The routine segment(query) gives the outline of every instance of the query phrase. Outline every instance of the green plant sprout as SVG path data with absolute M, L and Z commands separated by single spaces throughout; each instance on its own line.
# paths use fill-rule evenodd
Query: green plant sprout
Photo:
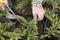
M 0 7 L 0 16 L 3 16 L 4 15 Z
M 57 37 L 58 37 L 59 34 L 60 36 L 60 20 L 58 18 L 57 14 L 54 14 L 51 10 L 47 10 L 46 13 L 46 15 L 45 15 L 51 22 L 51 24 L 49 28 L 45 28 L 45 31 L 43 35 L 42 34 L 40 38 L 42 38 L 40 39 L 47 37 L 51 38 L 49 37 L 52 35 L 53 35 Z
M 25 5 L 26 6 L 30 1 L 31 0 L 22 0 L 22 1 L 18 3 L 18 6 L 17 4 L 15 8 L 18 9 L 23 9 Z
M 44 0 L 47 4 L 52 5 L 53 9 L 57 9 L 55 8 L 60 9 L 60 5 L 59 7 L 60 1 L 59 3 L 60 0 L 56 1 L 58 0 Z
M 58 0 L 45 0 L 46 3 L 52 6 L 52 9 L 51 10 L 46 8 L 46 12 L 45 17 L 50 20 L 51 24 L 48 29 L 46 26 L 44 33 L 41 35 L 40 39 L 41 38 L 42 39 L 46 37 L 49 37 L 50 39 L 51 35 L 58 37 L 60 37 L 60 19 L 59 21 L 58 16 L 59 15 L 55 14 L 54 10 L 58 9 L 57 10 L 57 12 L 59 8 L 60 10 L 60 5 L 59 7 L 60 1 L 59 3 L 60 0 L 56 1 Z
M 23 37 L 26 37 L 26 40 L 32 40 L 30 39 L 34 40 L 38 38 L 37 34 L 38 36 L 38 32 L 37 29 L 38 29 L 36 24 L 37 22 L 33 20 L 29 22 L 27 21 L 25 21 L 27 20 L 23 18 L 25 17 L 18 16 L 19 18 L 22 22 L 22 25 L 25 27 L 22 27 L 22 29 L 17 28 L 13 31 L 12 32 L 6 31 L 6 30 L 10 28 L 14 23 L 10 22 L 12 23 L 1 23 L 0 21 L 0 39 L 3 40 L 7 40 L 5 39 L 10 40 L 14 40 L 23 39 Z M 4 38 L 7 37 L 9 38 Z

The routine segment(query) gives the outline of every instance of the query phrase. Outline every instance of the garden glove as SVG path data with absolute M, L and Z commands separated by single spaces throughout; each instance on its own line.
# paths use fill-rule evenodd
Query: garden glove
M 32 11 L 34 19 L 35 20 L 39 21 L 43 20 L 45 12 L 45 11 L 42 6 L 42 1 L 44 0 L 33 0 L 32 5 Z

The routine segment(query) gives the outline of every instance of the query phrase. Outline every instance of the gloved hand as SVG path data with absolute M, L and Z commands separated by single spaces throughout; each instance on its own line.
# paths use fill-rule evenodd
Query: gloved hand
M 34 6 L 33 4 L 32 9 L 32 11 L 34 20 L 40 21 L 43 20 L 45 12 L 45 11 L 42 6 L 42 5 L 38 7 L 39 6 Z

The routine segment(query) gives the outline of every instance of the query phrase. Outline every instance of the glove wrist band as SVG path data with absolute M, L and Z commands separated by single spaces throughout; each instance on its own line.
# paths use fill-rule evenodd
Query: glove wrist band
M 32 3 L 32 5 L 38 7 L 42 6 L 42 4 L 43 0 L 33 0 Z

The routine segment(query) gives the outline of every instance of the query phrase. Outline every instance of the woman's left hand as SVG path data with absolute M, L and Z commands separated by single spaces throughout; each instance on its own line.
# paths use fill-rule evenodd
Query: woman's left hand
M 39 7 L 37 7 L 33 5 L 32 7 L 32 11 L 34 19 L 35 20 L 39 21 L 43 20 L 45 12 L 45 11 L 42 6 L 42 5 Z

